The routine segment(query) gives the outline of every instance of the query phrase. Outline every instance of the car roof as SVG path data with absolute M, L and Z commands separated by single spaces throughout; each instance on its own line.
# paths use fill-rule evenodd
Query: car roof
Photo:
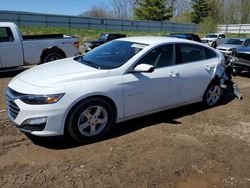
M 15 26 L 16 24 L 12 22 L 0 22 L 1 26 L 5 27 L 8 26 Z
M 152 36 L 138 36 L 136 37 L 130 37 L 118 39 L 116 40 L 125 41 L 139 43 L 151 45 L 156 45 L 164 43 L 173 43 L 180 42 L 197 43 L 189 40 L 179 38 L 169 37 Z
M 172 33 L 169 35 L 195 35 L 197 34 L 191 33 Z
M 207 35 L 225 35 L 225 33 L 210 33 Z

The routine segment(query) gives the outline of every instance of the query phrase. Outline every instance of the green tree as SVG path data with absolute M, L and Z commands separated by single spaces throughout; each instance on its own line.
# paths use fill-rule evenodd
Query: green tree
M 166 0 L 140 0 L 137 5 L 137 9 L 136 7 L 134 11 L 136 19 L 145 20 L 163 21 L 168 20 L 173 16 L 173 8 L 172 6 L 168 6 L 168 1 Z
M 209 4 L 208 0 L 192 0 L 192 7 L 193 11 L 191 13 L 191 20 L 192 22 L 197 24 L 201 23 L 204 19 L 205 18 L 209 15 Z

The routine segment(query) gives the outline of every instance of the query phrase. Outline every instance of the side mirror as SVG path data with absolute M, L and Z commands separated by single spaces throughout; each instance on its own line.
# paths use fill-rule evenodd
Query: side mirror
M 140 64 L 135 67 L 133 72 L 141 72 L 152 73 L 154 70 L 154 66 L 147 64 Z

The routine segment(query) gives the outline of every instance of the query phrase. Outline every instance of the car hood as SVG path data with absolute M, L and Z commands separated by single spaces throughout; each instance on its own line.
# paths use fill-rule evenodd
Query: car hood
M 216 47 L 218 48 L 227 49 L 231 49 L 236 48 L 242 46 L 240 45 L 226 44 L 222 44 Z
M 238 53 L 250 54 L 250 47 L 239 47 L 241 48 L 238 48 L 234 51 Z
M 42 65 L 40 65 L 25 71 L 14 78 L 13 80 L 18 79 L 24 82 L 35 86 L 48 87 L 59 87 L 64 86 L 78 82 L 91 79 L 105 77 L 108 72 L 108 70 L 100 70 L 80 63 L 72 58 L 67 58 L 69 59 L 65 59 L 47 63 Z

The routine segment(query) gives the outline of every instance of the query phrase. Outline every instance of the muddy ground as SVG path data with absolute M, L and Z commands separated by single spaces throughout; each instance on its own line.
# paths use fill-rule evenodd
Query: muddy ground
M 0 113 L 0 187 L 168 187 L 189 188 L 202 187 L 206 188 L 213 187 L 238 187 L 246 188 L 250 187 L 250 73 L 234 78 L 234 81 L 240 85 L 244 100 L 238 100 L 228 96 L 219 106 L 209 109 L 204 108 L 200 103 L 166 111 L 116 125 L 111 133 L 102 141 L 96 143 L 81 145 L 59 138 L 35 140 L 32 141 L 14 127 L 7 118 L 6 111 Z M 0 109 L 5 111 L 4 98 L 4 92 L 10 79 L 17 73 L 5 74 L 0 73 Z

